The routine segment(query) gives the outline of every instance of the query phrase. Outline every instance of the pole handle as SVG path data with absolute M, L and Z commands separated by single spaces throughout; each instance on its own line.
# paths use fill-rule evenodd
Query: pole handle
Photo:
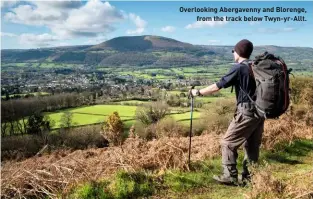
M 188 99 L 194 98 L 193 97 L 193 96 L 191 92 L 193 88 L 194 90 L 195 86 L 191 86 L 191 90 L 190 88 L 188 95 Z

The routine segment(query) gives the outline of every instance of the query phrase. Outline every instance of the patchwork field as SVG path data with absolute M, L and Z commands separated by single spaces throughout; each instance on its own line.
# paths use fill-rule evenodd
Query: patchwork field
M 55 129 L 60 127 L 61 123 L 60 121 L 62 116 L 65 112 L 70 112 L 74 114 L 72 120 L 73 126 L 79 126 L 100 123 L 106 121 L 107 117 L 111 114 L 116 111 L 118 112 L 123 122 L 124 122 L 125 128 L 130 128 L 133 123 L 134 125 L 135 119 L 135 114 L 137 106 L 113 105 L 95 105 L 93 106 L 89 106 L 71 109 L 61 110 L 63 111 L 52 113 L 46 113 L 55 123 L 54 127 Z M 174 111 L 169 115 L 176 120 L 185 124 L 189 124 L 190 114 L 189 112 L 183 113 L 175 113 Z M 199 118 L 201 112 L 194 112 L 193 118 L 195 119 Z

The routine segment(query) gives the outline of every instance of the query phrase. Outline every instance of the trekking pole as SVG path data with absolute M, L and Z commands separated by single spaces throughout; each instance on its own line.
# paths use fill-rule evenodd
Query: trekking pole
M 188 97 L 191 101 L 191 108 L 190 123 L 189 139 L 189 148 L 188 165 L 190 169 L 190 165 L 191 151 L 191 144 L 192 130 L 192 126 L 193 112 L 194 98 L 191 92 L 191 90 L 195 88 L 195 86 L 192 86 L 190 91 Z

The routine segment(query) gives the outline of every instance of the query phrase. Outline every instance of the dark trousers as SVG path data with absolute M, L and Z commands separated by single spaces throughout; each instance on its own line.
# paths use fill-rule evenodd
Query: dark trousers
M 244 143 L 244 147 L 245 155 L 243 165 L 243 174 L 248 174 L 249 172 L 247 166 L 249 162 L 257 162 L 259 155 L 259 150 L 261 142 L 263 130 L 264 130 L 264 119 L 258 116 L 253 106 L 245 103 L 238 106 L 235 114 L 233 119 L 230 124 L 226 133 L 221 141 L 222 151 L 222 164 L 224 171 L 224 175 L 236 176 L 238 175 L 238 171 L 236 167 L 237 162 L 236 161 L 238 156 L 237 149 Z

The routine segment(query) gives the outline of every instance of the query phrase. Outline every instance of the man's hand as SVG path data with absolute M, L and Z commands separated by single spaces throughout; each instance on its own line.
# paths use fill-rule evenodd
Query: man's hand
M 217 86 L 216 84 L 213 84 L 209 86 L 200 90 L 196 89 L 193 89 L 189 90 L 189 95 L 193 97 L 200 96 L 210 95 L 211 94 L 220 90 Z
M 191 96 L 194 97 L 201 95 L 200 94 L 198 89 L 192 89 L 189 91 Z

